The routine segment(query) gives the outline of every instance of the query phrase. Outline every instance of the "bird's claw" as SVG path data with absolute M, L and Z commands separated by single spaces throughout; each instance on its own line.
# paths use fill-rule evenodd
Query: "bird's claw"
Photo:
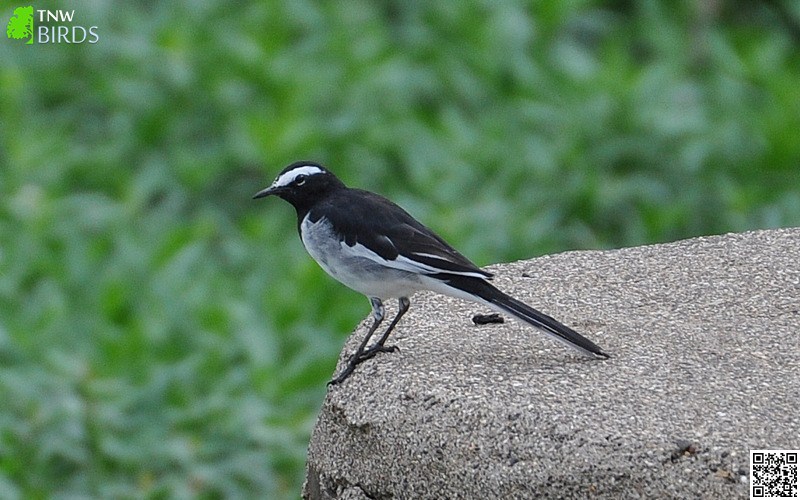
M 400 349 L 395 345 L 390 346 L 380 345 L 374 345 L 361 354 L 358 359 L 358 362 L 362 362 L 375 356 L 379 352 L 391 353 L 396 352 L 400 352 Z
M 346 366 L 341 373 L 327 383 L 328 386 L 339 384 L 352 374 L 357 365 L 375 356 L 379 352 L 384 352 L 389 353 L 401 351 L 396 345 L 389 346 L 381 345 L 374 345 L 365 351 L 360 353 L 355 353 L 351 355 Z

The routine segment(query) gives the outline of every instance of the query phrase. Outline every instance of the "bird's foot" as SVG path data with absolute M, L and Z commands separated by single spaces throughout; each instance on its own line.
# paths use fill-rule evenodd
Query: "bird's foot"
M 354 353 L 348 360 L 347 364 L 340 374 L 328 382 L 328 386 L 339 384 L 351 375 L 355 369 L 357 365 L 367 360 L 372 358 L 379 352 L 400 352 L 399 348 L 395 346 L 376 345 L 378 344 L 372 346 L 368 349 L 360 353 Z
M 354 363 L 351 359 L 341 373 L 335 377 L 326 384 L 329 386 L 336 385 L 342 382 L 352 374 L 357 364 L 357 362 Z
M 359 356 L 359 362 L 364 361 L 373 357 L 379 352 L 391 353 L 395 352 L 399 352 L 400 350 L 396 345 L 388 346 L 376 344 L 372 346 L 364 352 Z

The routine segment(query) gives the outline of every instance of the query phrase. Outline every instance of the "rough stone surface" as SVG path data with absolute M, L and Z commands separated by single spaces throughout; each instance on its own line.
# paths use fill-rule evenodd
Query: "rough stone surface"
M 476 305 L 432 294 L 420 294 L 412 298 L 412 307 L 392 338 L 401 352 L 379 355 L 360 366 L 346 382 L 329 390 L 310 442 L 304 497 L 316 499 L 455 498 L 748 498 L 749 449 L 798 449 L 800 441 L 800 228 L 696 238 L 673 243 L 609 251 L 572 252 L 492 267 L 497 286 L 581 331 L 613 356 L 605 361 L 587 360 L 517 321 L 475 327 L 469 320 L 474 313 L 488 312 Z M 345 347 L 338 369 L 366 331 L 363 323 Z

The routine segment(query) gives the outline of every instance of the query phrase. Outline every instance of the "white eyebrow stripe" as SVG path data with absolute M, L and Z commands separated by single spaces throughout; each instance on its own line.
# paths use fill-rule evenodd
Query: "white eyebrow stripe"
M 272 187 L 286 186 L 290 184 L 300 175 L 310 175 L 319 174 L 325 172 L 320 168 L 313 165 L 305 165 L 293 169 L 282 174 L 273 182 Z

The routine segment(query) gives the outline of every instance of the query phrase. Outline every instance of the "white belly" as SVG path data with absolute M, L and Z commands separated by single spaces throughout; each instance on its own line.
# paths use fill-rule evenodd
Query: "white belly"
M 350 288 L 367 296 L 382 299 L 408 297 L 423 288 L 418 274 L 381 265 L 381 258 L 373 253 L 366 253 L 363 247 L 356 249 L 349 246 L 339 239 L 328 220 L 323 218 L 312 224 L 306 215 L 301 224 L 301 238 L 307 251 L 329 275 Z

